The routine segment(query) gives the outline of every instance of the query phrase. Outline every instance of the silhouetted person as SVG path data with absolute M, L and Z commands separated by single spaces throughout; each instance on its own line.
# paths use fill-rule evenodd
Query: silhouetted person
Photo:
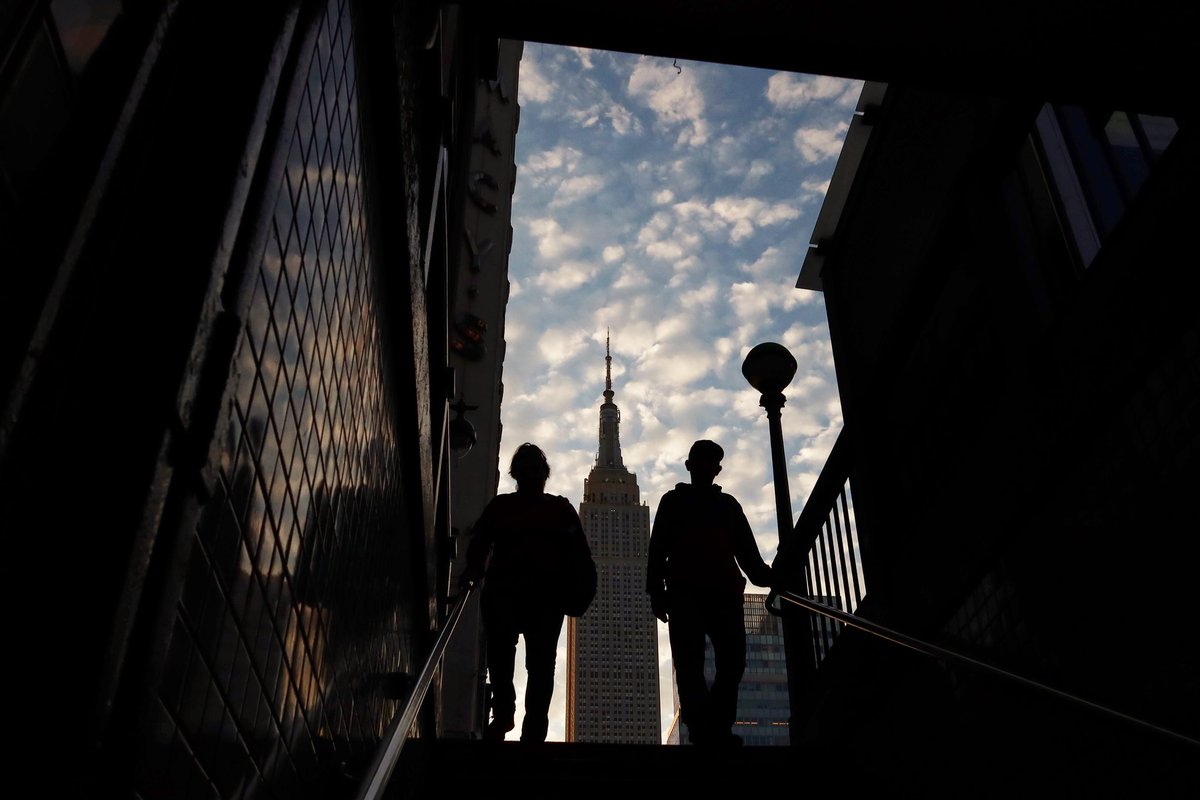
M 481 606 L 486 639 L 488 669 L 492 691 L 492 719 L 485 732 L 485 739 L 500 740 L 515 726 L 514 660 L 518 634 L 524 634 L 528 674 L 521 742 L 544 742 L 553 687 L 557 645 L 564 618 L 560 588 L 566 574 L 565 561 L 569 546 L 588 548 L 578 514 L 568 499 L 543 492 L 551 470 L 545 455 L 539 447 L 525 442 L 515 452 L 508 471 L 518 485 L 515 493 L 497 495 L 485 508 L 473 530 L 463 582 L 483 580 Z
M 669 625 L 669 635 L 679 694 L 681 716 L 693 744 L 741 744 L 741 739 L 731 731 L 735 721 L 738 688 L 746 666 L 746 640 L 743 613 L 743 594 L 746 583 L 739 566 L 756 586 L 770 586 L 773 572 L 760 555 L 750 525 L 738 501 L 712 482 L 721 470 L 722 448 L 713 441 L 701 440 L 694 443 L 684 464 L 691 476 L 691 483 L 680 483 L 662 497 L 655 516 L 648 551 L 647 587 L 655 616 Z M 715 659 L 715 678 L 710 689 L 704 677 L 705 636 L 711 640 Z

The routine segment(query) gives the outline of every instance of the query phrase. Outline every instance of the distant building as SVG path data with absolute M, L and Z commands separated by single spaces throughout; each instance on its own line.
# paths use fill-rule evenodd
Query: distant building
M 598 570 L 598 594 L 585 616 L 568 620 L 567 741 L 639 744 L 661 744 L 659 696 L 657 626 L 645 588 L 650 523 L 648 507 L 641 502 L 636 476 L 623 466 L 619 440 L 620 411 L 613 401 L 610 354 L 606 352 L 606 387 L 600 413 L 599 444 L 596 462 L 586 480 L 579 514 Z
M 735 731 L 747 745 L 789 745 L 789 718 L 790 710 L 785 652 L 781 619 L 768 613 L 765 604 L 766 594 L 745 594 L 744 599 L 744 616 L 747 640 L 747 655 L 746 670 L 739 688 L 737 714 Z M 709 667 L 710 657 L 706 652 L 706 671 Z
M 737 713 L 734 732 L 741 736 L 745 745 L 790 746 L 788 722 L 790 709 L 784 641 L 781 620 L 767 611 L 765 604 L 767 595 L 746 593 L 744 597 L 744 618 L 746 633 L 746 669 L 739 687 Z M 687 734 L 679 724 L 679 698 L 676 690 L 674 696 L 675 719 L 668 737 L 668 744 L 690 743 Z M 715 662 L 711 644 L 706 642 L 704 673 L 710 685 L 715 676 Z M 829 598 L 819 598 L 825 603 Z

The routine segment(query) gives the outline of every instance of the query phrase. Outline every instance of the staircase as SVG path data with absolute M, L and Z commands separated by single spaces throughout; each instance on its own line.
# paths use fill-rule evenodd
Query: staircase
M 1032 751 L 1026 746 L 996 747 L 996 743 L 969 739 L 951 744 L 917 738 L 889 749 L 821 746 L 710 748 L 697 747 L 563 743 L 523 744 L 516 742 L 492 743 L 474 740 L 409 740 L 388 786 L 386 800 L 423 800 L 427 798 L 520 798 L 524 800 L 665 800 L 680 797 L 714 800 L 759 796 L 784 790 L 791 797 L 822 795 L 852 797 L 869 795 L 930 798 L 1115 797 L 1195 797 L 1200 790 L 1200 765 L 1185 754 L 1163 761 L 1131 755 L 1125 760 L 1106 755 L 1094 760 L 1070 755 L 1070 747 Z
M 847 757 L 836 758 L 818 748 L 766 747 L 708 748 L 688 746 L 621 745 L 553 742 L 533 745 L 514 742 L 493 743 L 470 740 L 413 740 L 408 741 L 389 785 L 387 800 L 417 800 L 421 798 L 489 797 L 578 800 L 603 797 L 615 800 L 667 799 L 682 791 L 688 797 L 740 797 L 773 790 L 782 775 L 792 785 L 800 776 L 807 789 L 829 789 L 846 778 Z

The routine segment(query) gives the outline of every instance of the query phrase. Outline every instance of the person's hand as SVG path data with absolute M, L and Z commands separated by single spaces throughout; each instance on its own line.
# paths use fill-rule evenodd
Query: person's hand
M 667 598 L 665 593 L 656 593 L 651 595 L 652 612 L 656 618 L 665 623 L 669 622 L 669 617 L 667 609 Z
M 477 569 L 467 568 L 459 578 L 458 584 L 460 593 L 465 591 L 472 586 L 477 584 L 482 580 L 483 576 L 482 571 Z
M 772 565 L 768 565 L 766 576 L 766 587 L 774 591 L 778 591 L 781 587 L 781 580 L 782 574 L 774 569 Z

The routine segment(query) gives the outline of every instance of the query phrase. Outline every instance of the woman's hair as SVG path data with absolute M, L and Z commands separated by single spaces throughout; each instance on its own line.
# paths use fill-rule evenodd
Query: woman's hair
M 550 467 L 546 456 L 540 448 L 530 443 L 524 443 L 517 448 L 511 460 L 509 474 L 519 484 L 525 481 L 544 483 L 550 475 Z

